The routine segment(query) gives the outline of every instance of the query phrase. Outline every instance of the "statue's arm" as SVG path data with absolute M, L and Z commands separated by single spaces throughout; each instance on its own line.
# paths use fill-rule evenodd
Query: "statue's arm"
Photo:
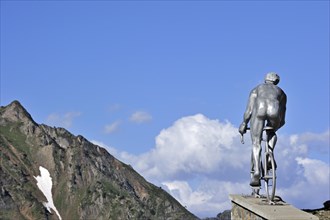
M 280 105 L 281 105 L 281 111 L 282 109 L 281 116 L 281 120 L 280 127 L 282 127 L 285 123 L 286 108 L 287 98 L 286 94 L 283 91 L 283 94 Z
M 251 118 L 254 105 L 256 101 L 257 96 L 257 92 L 256 89 L 253 89 L 250 94 L 249 97 L 248 103 L 246 109 L 246 110 L 243 117 L 243 121 L 240 126 L 239 131 L 242 134 L 246 133 L 247 125 L 249 122 Z

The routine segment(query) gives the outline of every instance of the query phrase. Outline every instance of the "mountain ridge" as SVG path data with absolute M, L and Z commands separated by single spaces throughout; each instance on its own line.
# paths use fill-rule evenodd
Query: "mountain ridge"
M 130 166 L 121 162 L 113 156 L 105 149 L 90 142 L 81 135 L 75 136 L 65 129 L 36 123 L 26 109 L 18 101 L 14 101 L 8 105 L 0 107 L 0 144 L 1 156 L 0 179 L 1 190 L 0 199 L 0 219 L 7 219 L 54 219 L 58 219 L 54 212 L 49 213 L 42 203 L 48 201 L 38 188 L 34 177 L 39 175 L 39 167 L 41 166 L 47 169 L 51 176 L 53 184 L 52 192 L 55 204 L 63 219 L 190 219 L 199 219 L 188 211 L 176 200 L 164 190 L 148 182 Z

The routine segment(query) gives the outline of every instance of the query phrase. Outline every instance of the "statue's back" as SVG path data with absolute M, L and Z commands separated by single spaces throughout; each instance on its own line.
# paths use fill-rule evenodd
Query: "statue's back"
M 271 124 L 278 124 L 278 123 L 281 119 L 281 113 L 285 107 L 281 105 L 281 101 L 284 95 L 285 95 L 281 88 L 275 85 L 265 83 L 267 84 L 262 84 L 257 87 L 256 90 L 257 95 L 256 100 L 256 102 L 254 108 L 254 115 L 255 113 L 258 118 L 263 118 L 267 120 L 271 120 L 273 123 Z

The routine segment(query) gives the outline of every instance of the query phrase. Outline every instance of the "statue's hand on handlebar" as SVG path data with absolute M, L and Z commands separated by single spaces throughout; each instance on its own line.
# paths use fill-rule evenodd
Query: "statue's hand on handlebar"
M 247 124 L 244 122 L 242 122 L 239 128 L 239 132 L 241 135 L 241 143 L 244 144 L 244 136 L 243 136 L 246 132 L 248 128 L 247 129 Z
M 243 136 L 246 132 L 247 128 L 247 124 L 244 122 L 242 122 L 239 128 L 239 133 Z

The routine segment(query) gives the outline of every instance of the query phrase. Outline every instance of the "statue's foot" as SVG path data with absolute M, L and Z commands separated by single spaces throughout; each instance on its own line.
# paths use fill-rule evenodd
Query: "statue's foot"
M 260 198 L 262 197 L 258 194 L 254 194 L 254 197 L 256 198 Z
M 252 188 L 252 194 L 250 194 L 256 198 L 261 198 L 261 195 L 260 197 L 259 192 L 260 188 L 259 187 L 255 188 Z
M 256 175 L 252 177 L 250 182 L 250 186 L 253 187 L 260 187 L 261 185 L 260 179 L 258 175 Z

